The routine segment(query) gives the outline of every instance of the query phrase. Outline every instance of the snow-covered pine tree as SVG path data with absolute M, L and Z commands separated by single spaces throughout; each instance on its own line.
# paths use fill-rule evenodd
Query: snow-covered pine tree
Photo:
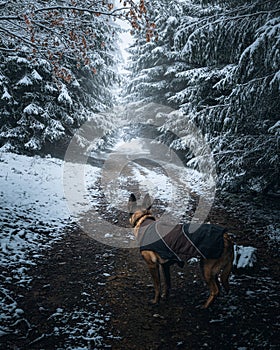
M 36 18 L 31 18 L 41 29 L 43 21 L 49 30 L 34 31 L 30 21 L 30 33 L 26 32 L 26 38 L 30 35 L 36 36 L 36 45 L 46 46 L 46 50 L 41 51 L 34 49 L 16 36 L 16 25 L 20 33 L 26 29 L 17 23 L 6 20 L 0 22 L 2 30 L 14 31 L 14 36 L 4 35 L 0 36 L 2 51 L 0 55 L 0 144 L 4 149 L 17 152 L 31 154 L 37 153 L 42 154 L 50 153 L 62 156 L 68 141 L 72 134 L 82 123 L 91 118 L 95 118 L 95 114 L 112 106 L 114 99 L 112 89 L 119 79 L 116 67 L 119 59 L 119 51 L 117 43 L 117 38 L 119 29 L 109 17 L 103 17 L 93 13 L 81 12 L 77 19 L 75 14 L 63 13 L 66 24 L 58 23 L 59 15 L 54 9 L 44 13 L 39 13 Z M 20 13 L 31 13 L 29 1 L 15 2 L 15 1 L 3 3 L 1 10 L 2 19 Z M 75 53 L 76 48 L 69 43 L 65 47 L 64 33 L 72 38 L 76 46 L 80 45 L 82 57 Z M 95 5 L 98 11 L 108 11 L 108 5 L 106 1 Z M 70 1 L 51 1 L 47 6 L 74 4 Z M 33 11 L 46 4 L 39 1 L 32 2 Z M 82 31 L 78 26 L 85 26 L 84 31 L 89 34 L 85 37 L 79 36 Z M 51 17 L 57 23 L 47 22 L 47 16 Z
M 236 190 L 244 189 L 265 190 L 272 186 L 276 186 L 279 178 L 279 112 L 280 108 L 279 89 L 279 69 L 280 65 L 279 50 L 279 25 L 280 1 L 224 1 L 210 0 L 208 1 L 178 1 L 177 12 L 181 14 L 174 23 L 173 32 L 163 40 L 167 46 L 163 56 L 173 55 L 173 59 L 168 62 L 156 86 L 165 85 L 164 94 L 153 94 L 153 89 L 149 90 L 149 86 L 154 87 L 154 76 L 148 74 L 153 68 L 154 61 L 145 60 L 141 57 L 151 57 L 152 52 L 157 50 L 157 42 L 144 46 L 139 52 L 139 63 L 135 60 L 132 65 L 134 82 L 145 77 L 145 91 L 135 85 L 133 98 L 138 90 L 138 99 L 165 103 L 180 108 L 184 113 L 181 119 L 169 119 L 165 126 L 166 129 L 179 132 L 185 128 L 190 119 L 202 130 L 212 147 L 220 175 L 221 184 Z M 161 29 L 168 20 L 174 9 L 174 4 L 166 3 L 164 12 L 159 3 L 154 2 L 161 14 Z M 166 77 L 170 71 L 174 74 L 169 83 L 169 91 L 166 85 Z M 151 16 L 158 10 L 153 8 Z M 150 18 L 157 22 L 157 16 Z M 166 44 L 173 43 L 172 48 Z M 158 98 L 164 96 L 165 100 Z M 180 147 L 177 141 L 176 147 Z
M 272 130 L 279 119 L 279 77 L 280 58 L 278 49 L 279 45 L 279 27 L 280 1 L 233 2 L 229 1 L 222 4 L 222 12 L 193 28 L 191 33 L 184 32 L 183 37 L 178 37 L 178 49 L 182 48 L 181 57 L 193 66 L 197 65 L 208 70 L 207 74 L 201 73 L 193 84 L 187 83 L 187 89 L 194 91 L 194 96 L 181 99 L 177 93 L 178 102 L 182 107 L 186 115 L 192 118 L 209 138 L 215 153 L 218 166 L 222 175 L 221 180 L 224 185 L 230 181 L 230 185 L 236 190 L 243 188 L 258 190 L 267 190 L 279 177 L 279 154 L 278 137 Z M 205 5 L 220 5 L 214 1 L 204 1 Z M 185 90 L 188 96 L 192 95 Z
M 130 57 L 129 66 L 130 74 L 126 88 L 126 93 L 129 101 L 137 101 L 165 103 L 170 96 L 172 86 L 178 92 L 179 86 L 173 86 L 173 82 L 174 76 L 182 63 L 176 61 L 176 53 L 174 50 L 174 31 L 178 25 L 180 16 L 182 15 L 181 6 L 179 2 L 174 0 L 154 0 L 147 2 L 146 6 L 151 23 L 153 23 L 157 33 L 151 38 L 145 35 L 144 30 L 135 32 L 135 42 L 129 49 Z

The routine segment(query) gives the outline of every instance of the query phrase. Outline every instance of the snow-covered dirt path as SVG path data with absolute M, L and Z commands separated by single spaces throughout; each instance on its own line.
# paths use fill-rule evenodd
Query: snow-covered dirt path
M 197 197 L 204 192 L 208 181 L 198 172 L 183 168 L 180 163 L 173 163 L 168 154 L 157 156 L 154 162 L 150 153 L 159 152 L 154 145 L 142 140 L 120 140 L 108 151 L 103 154 L 103 168 L 84 165 L 84 198 L 69 209 L 63 186 L 63 162 L 58 159 L 21 156 L 9 153 L 0 153 L 0 195 L 1 199 L 0 216 L 1 228 L 0 283 L 1 291 L 0 312 L 0 341 L 6 346 L 19 346 L 21 336 L 28 349 L 83 349 L 113 347 L 121 341 L 117 332 L 122 331 L 122 340 L 127 348 L 124 331 L 126 322 L 119 307 L 121 293 L 132 305 L 139 292 L 138 287 L 138 268 L 128 278 L 123 277 L 131 274 L 129 265 L 123 269 L 128 252 L 127 248 L 135 245 L 127 220 L 126 206 L 129 193 L 134 190 L 141 198 L 148 191 L 154 198 L 158 213 L 164 212 L 168 215 L 176 211 L 176 218 L 189 220 L 198 205 Z M 271 310 L 278 307 L 277 296 L 278 283 L 274 275 L 270 275 L 270 266 L 265 247 L 275 248 L 279 242 L 279 208 L 246 203 L 237 199 L 217 201 L 211 206 L 210 221 L 231 226 L 238 242 L 245 245 L 257 245 L 258 265 L 263 273 L 255 275 L 248 272 L 232 276 L 235 292 L 247 288 L 241 293 L 248 304 L 255 304 L 261 295 L 269 302 L 268 321 Z M 241 315 L 237 311 L 241 295 L 231 296 L 231 311 L 226 315 L 226 311 L 221 309 L 221 314 L 209 318 L 209 324 L 225 323 Z M 269 338 L 259 335 L 265 348 L 270 349 Z M 127 307 L 127 318 L 133 320 L 133 305 Z M 167 317 L 172 317 L 167 313 L 162 319 L 160 313 L 155 312 L 158 324 Z M 144 311 L 141 325 L 150 311 L 141 304 Z M 127 295 L 130 283 L 136 283 L 131 295 Z M 73 221 L 78 222 L 87 235 L 82 234 Z M 183 274 L 178 270 L 177 285 L 181 283 Z M 133 334 L 135 325 L 132 320 L 128 328 Z M 234 224 L 225 216 L 226 212 L 233 216 Z M 134 266 L 140 265 L 132 254 Z M 273 318 L 273 327 L 277 327 L 277 321 Z M 248 224 L 247 231 L 243 232 L 247 220 Z M 122 323 L 118 325 L 118 312 Z M 248 258 L 244 267 L 251 263 Z M 208 191 L 208 200 L 213 200 Z M 31 304 L 36 300 L 36 305 Z

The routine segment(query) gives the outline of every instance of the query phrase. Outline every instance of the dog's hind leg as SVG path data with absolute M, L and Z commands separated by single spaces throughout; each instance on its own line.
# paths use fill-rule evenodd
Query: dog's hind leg
M 156 304 L 159 302 L 160 298 L 160 274 L 159 267 L 158 263 L 156 263 L 148 265 L 153 281 L 154 286 L 154 290 L 155 296 L 154 294 L 154 299 L 151 300 L 151 304 Z
M 226 293 L 228 293 L 230 289 L 229 284 L 229 278 L 232 268 L 232 260 L 230 260 L 225 266 L 223 269 L 220 277 L 222 285 Z
M 217 271 L 215 271 L 214 265 L 211 261 L 207 260 L 209 261 L 204 261 L 203 266 L 203 275 L 206 282 L 209 288 L 210 292 L 210 294 L 207 300 L 203 306 L 203 308 L 208 308 L 213 302 L 218 295 L 219 293 L 219 288 L 216 282 L 216 279 Z
M 224 254 L 224 265 L 222 269 L 221 275 L 220 277 L 222 285 L 226 293 L 228 293 L 230 288 L 229 285 L 229 277 L 232 269 L 234 257 L 233 242 L 230 237 L 231 236 L 225 235 L 224 238 L 225 250 L 226 254 Z
M 160 265 L 161 277 L 162 277 L 161 280 L 163 285 L 162 292 L 162 298 L 168 298 L 171 287 L 170 267 L 170 265 L 169 263 L 165 263 Z

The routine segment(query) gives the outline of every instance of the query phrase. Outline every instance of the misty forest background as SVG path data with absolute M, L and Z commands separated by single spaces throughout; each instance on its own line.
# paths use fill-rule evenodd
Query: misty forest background
M 75 131 L 87 120 L 94 120 L 97 126 L 110 129 L 110 122 L 98 114 L 120 103 L 140 102 L 145 103 L 155 102 L 183 111 L 180 118 L 169 118 L 161 130 L 164 134 L 169 130 L 185 130 L 191 121 L 197 125 L 210 145 L 216 161 L 220 187 L 233 191 L 277 192 L 279 188 L 279 148 L 280 126 L 279 116 L 280 106 L 280 1 L 245 0 L 157 0 L 135 3 L 131 1 L 120 1 L 119 10 L 109 1 L 84 1 L 80 4 L 72 0 L 58 1 L 8 1 L 0 0 L 0 150 L 22 154 L 63 157 L 68 143 Z M 135 39 L 129 50 L 131 54 L 129 62 L 125 68 L 130 72 L 126 75 L 119 69 L 122 61 L 119 43 L 119 36 L 122 30 L 117 20 L 120 17 L 130 24 L 132 33 Z M 179 148 L 186 147 L 178 142 L 172 146 Z M 121 9 L 130 5 L 130 9 Z M 119 99 L 120 86 L 122 94 Z

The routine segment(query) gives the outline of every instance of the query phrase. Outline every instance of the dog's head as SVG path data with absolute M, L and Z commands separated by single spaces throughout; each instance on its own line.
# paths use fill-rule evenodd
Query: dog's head
M 137 202 L 136 198 L 134 194 L 131 194 L 129 198 L 128 205 L 128 211 L 130 216 L 129 220 L 130 224 L 134 227 L 139 219 L 147 215 L 152 215 L 151 210 L 152 204 L 151 199 L 149 194 L 146 194 L 143 201 L 141 205 L 138 205 Z

